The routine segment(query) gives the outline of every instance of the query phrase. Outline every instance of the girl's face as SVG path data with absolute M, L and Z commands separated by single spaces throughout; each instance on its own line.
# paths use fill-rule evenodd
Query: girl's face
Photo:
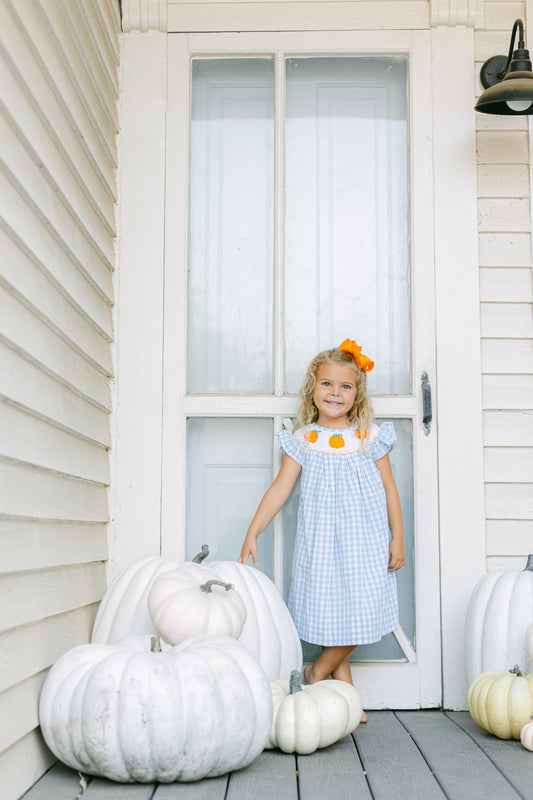
M 348 414 L 354 404 L 357 391 L 356 384 L 356 374 L 353 368 L 347 365 L 335 362 L 330 362 L 320 366 L 317 371 L 315 385 L 313 392 L 313 400 L 319 412 L 317 423 L 325 427 L 334 428 L 341 428 L 350 426 Z

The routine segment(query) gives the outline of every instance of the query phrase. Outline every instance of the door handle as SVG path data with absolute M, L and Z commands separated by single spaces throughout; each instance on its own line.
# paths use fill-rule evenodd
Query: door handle
M 425 435 L 428 436 L 431 430 L 432 414 L 432 408 L 431 385 L 430 385 L 427 372 L 423 372 L 421 376 L 422 397 L 423 403 L 423 416 L 422 420 L 424 428 Z

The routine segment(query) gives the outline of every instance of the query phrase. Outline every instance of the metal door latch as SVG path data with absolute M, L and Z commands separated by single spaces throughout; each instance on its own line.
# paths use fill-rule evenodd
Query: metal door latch
M 423 419 L 422 419 L 425 435 L 428 436 L 431 430 L 432 414 L 432 409 L 431 386 L 429 381 L 427 372 L 423 372 L 421 378 L 423 406 Z

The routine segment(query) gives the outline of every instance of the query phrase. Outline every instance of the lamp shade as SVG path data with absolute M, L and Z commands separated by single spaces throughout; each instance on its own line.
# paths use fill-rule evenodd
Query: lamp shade
M 475 108 L 478 112 L 501 115 L 525 115 L 533 113 L 533 72 L 529 71 L 509 72 L 502 81 L 486 89 L 479 98 Z

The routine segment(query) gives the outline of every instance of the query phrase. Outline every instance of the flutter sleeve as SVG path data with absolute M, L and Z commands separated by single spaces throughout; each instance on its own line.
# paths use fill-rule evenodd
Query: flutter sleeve
M 283 449 L 285 453 L 295 460 L 298 464 L 303 465 L 307 456 L 307 452 L 304 446 L 293 434 L 286 430 L 283 430 L 275 435 L 276 441 L 279 447 Z
M 389 452 L 394 446 L 397 440 L 397 437 L 392 423 L 388 422 L 383 422 L 377 433 L 370 443 L 367 445 L 366 450 L 373 460 L 375 461 L 381 458 Z

